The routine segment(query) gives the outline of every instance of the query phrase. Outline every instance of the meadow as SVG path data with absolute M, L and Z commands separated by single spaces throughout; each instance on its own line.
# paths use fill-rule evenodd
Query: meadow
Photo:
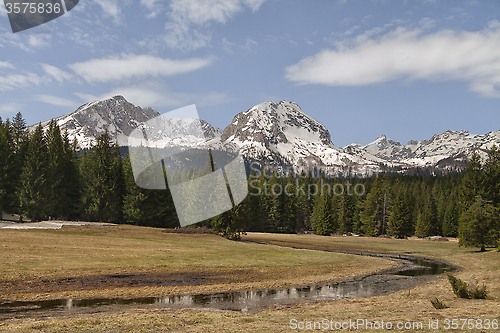
M 131 297 L 270 288 L 337 280 L 393 267 L 395 263 L 385 259 L 253 243 L 230 241 L 215 235 L 181 234 L 164 233 L 162 229 L 119 225 L 111 227 L 64 227 L 60 230 L 32 230 L 28 231 L 0 230 L 0 241 L 2 252 L 0 267 L 1 299 L 6 300 L 19 300 L 103 297 Z M 490 295 L 484 300 L 459 299 L 453 293 L 444 275 L 436 281 L 384 296 L 271 307 L 252 313 L 213 310 L 173 309 L 134 306 L 113 309 L 99 313 L 71 315 L 56 317 L 13 318 L 0 321 L 0 331 L 5 332 L 241 332 L 292 332 L 316 323 L 340 324 L 360 320 L 373 323 L 422 323 L 422 330 L 409 327 L 407 331 L 446 331 L 446 320 L 461 319 L 474 319 L 474 329 L 466 331 L 489 331 L 479 326 L 477 319 L 500 320 L 500 253 L 494 250 L 481 253 L 472 248 L 461 248 L 456 241 L 438 242 L 413 238 L 409 239 L 248 233 L 242 239 L 302 247 L 318 247 L 341 250 L 357 250 L 390 253 L 411 252 L 416 255 L 439 259 L 463 267 L 455 275 L 467 281 L 473 278 L 487 286 Z M 171 278 L 185 283 L 167 285 L 133 285 L 93 284 L 67 289 L 73 285 L 61 282 L 58 288 L 51 288 L 47 284 L 71 278 L 82 281 L 98 276 L 102 281 L 117 274 L 132 276 L 155 276 L 161 279 Z M 436 310 L 429 300 L 436 296 L 450 308 Z M 438 323 L 438 330 L 429 327 L 429 322 Z M 375 331 L 358 327 L 357 331 Z

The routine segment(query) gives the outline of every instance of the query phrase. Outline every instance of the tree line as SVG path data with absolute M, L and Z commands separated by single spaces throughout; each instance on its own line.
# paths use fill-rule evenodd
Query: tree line
M 484 247 L 495 245 L 499 237 L 498 211 L 500 203 L 500 151 L 494 146 L 483 164 L 477 154 L 473 154 L 465 172 L 438 176 L 406 175 L 397 173 L 365 178 L 329 178 L 321 173 L 317 176 L 311 172 L 281 176 L 274 172 L 255 169 L 251 171 L 248 180 L 249 194 L 243 202 L 227 212 L 198 224 L 209 227 L 229 237 L 237 237 L 239 232 L 252 231 L 294 233 L 311 232 L 321 235 L 356 233 L 372 236 L 389 235 L 401 238 L 409 236 L 425 237 L 435 235 L 459 237 L 462 245 Z M 170 191 L 142 189 L 136 185 L 128 155 L 123 154 L 107 133 L 100 135 L 89 149 L 78 151 L 76 142 L 72 142 L 53 120 L 45 132 L 40 125 L 29 133 L 20 112 L 12 120 L 0 121 L 0 211 L 19 214 L 33 220 L 56 219 L 127 223 L 147 226 L 173 228 L 179 225 Z M 198 176 L 193 170 L 187 170 L 178 177 L 186 179 Z
M 135 183 L 129 157 L 123 158 L 119 147 L 113 143 L 108 133 L 99 136 L 90 148 L 85 150 L 78 150 L 76 141 L 71 142 L 66 133 L 62 133 L 55 121 L 51 122 L 45 132 L 39 124 L 33 131 L 28 132 L 22 115 L 18 113 L 13 119 L 4 121 L 0 117 L 0 211 L 17 214 L 35 221 L 52 219 L 77 220 L 123 223 L 160 227 L 177 227 L 178 223 L 173 202 L 169 191 L 156 191 L 139 188 Z

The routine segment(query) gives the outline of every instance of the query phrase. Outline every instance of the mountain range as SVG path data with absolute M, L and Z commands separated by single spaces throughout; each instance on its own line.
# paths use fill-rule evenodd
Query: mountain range
M 301 110 L 297 103 L 285 101 L 278 103 L 269 101 L 259 104 L 235 115 L 231 123 L 223 130 L 213 126 L 203 120 L 189 119 L 165 126 L 174 130 L 167 133 L 150 127 L 148 131 L 155 134 L 157 145 L 168 146 L 178 146 L 181 150 L 196 149 L 216 149 L 233 153 L 238 151 L 249 161 L 257 162 L 262 166 L 268 166 L 279 169 L 288 168 L 298 171 L 314 168 L 319 169 L 332 176 L 353 175 L 369 175 L 382 171 L 392 170 L 401 172 L 418 169 L 426 169 L 432 172 L 448 172 L 463 169 L 472 151 L 477 151 L 484 157 L 487 150 L 495 144 L 500 146 L 500 130 L 478 135 L 463 131 L 449 130 L 443 133 L 436 134 L 428 140 L 410 141 L 405 145 L 389 139 L 383 135 L 367 145 L 353 143 L 342 148 L 334 145 L 325 126 Z M 152 119 L 161 119 L 160 113 L 150 108 L 144 108 L 131 104 L 120 95 L 82 105 L 77 110 L 54 119 L 63 131 L 67 131 L 70 138 L 77 140 L 79 148 L 89 148 L 99 135 L 107 131 L 120 146 L 128 145 L 128 137 L 136 128 Z M 40 123 L 44 129 L 48 128 L 50 121 Z

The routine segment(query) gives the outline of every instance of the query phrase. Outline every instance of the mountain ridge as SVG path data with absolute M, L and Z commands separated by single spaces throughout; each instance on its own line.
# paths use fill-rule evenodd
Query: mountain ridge
M 236 114 L 230 124 L 222 130 L 212 126 L 204 120 L 199 120 L 203 133 L 194 133 L 192 128 L 197 127 L 188 122 L 178 128 L 181 134 L 176 135 L 160 133 L 161 145 L 176 145 L 186 148 L 217 149 L 235 152 L 238 151 L 249 160 L 273 167 L 291 167 L 297 172 L 313 168 L 320 168 L 332 175 L 369 175 L 391 168 L 399 169 L 420 168 L 436 168 L 448 171 L 463 167 L 471 151 L 478 151 L 482 154 L 494 144 L 500 145 L 500 131 L 492 131 L 486 134 L 474 135 L 467 131 L 457 131 L 451 130 L 433 135 L 429 140 L 409 140 L 405 146 L 382 135 L 371 143 L 364 145 L 353 143 L 341 148 L 334 145 L 329 131 L 325 126 L 303 111 L 297 103 L 289 101 L 274 102 L 268 101 L 254 106 L 245 111 Z M 142 108 L 128 102 L 123 96 L 117 95 L 112 97 L 84 104 L 71 113 L 55 118 L 62 131 L 66 130 L 71 140 L 76 139 L 80 148 L 88 148 L 96 138 L 107 130 L 118 144 L 123 146 L 127 145 L 128 135 L 140 125 L 161 115 L 150 107 Z M 51 120 L 40 123 L 45 130 Z M 184 140 L 183 135 L 190 138 Z

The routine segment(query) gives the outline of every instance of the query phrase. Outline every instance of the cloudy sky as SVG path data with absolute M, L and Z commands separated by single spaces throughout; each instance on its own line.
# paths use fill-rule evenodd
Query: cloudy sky
M 224 128 L 235 114 L 262 102 L 287 100 L 297 102 L 303 110 L 325 125 L 330 131 L 334 144 L 341 147 L 353 142 L 367 144 L 383 134 L 404 144 L 411 139 L 429 139 L 433 134 L 452 129 L 481 134 L 500 129 L 500 0 L 405 0 L 81 0 L 72 11 L 46 24 L 18 33 L 12 33 L 5 8 L 0 4 L 0 116 L 5 119 L 20 111 L 29 125 L 74 111 L 82 103 L 119 94 L 134 104 L 164 112 L 195 103 L 200 116 L 216 126 Z

